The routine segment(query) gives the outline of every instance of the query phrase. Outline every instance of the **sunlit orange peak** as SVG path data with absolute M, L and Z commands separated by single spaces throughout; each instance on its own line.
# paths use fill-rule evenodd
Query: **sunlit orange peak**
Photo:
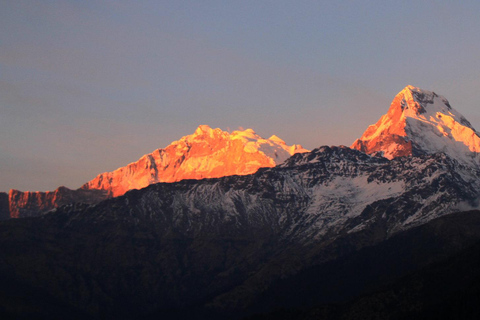
M 351 147 L 370 154 L 380 154 L 390 159 L 401 156 L 428 154 L 443 152 L 463 163 L 479 165 L 480 135 L 465 118 L 462 114 L 451 107 L 447 99 L 433 92 L 425 90 L 409 85 L 399 92 L 393 100 L 389 110 L 377 123 L 367 128 L 362 137 L 354 142 Z
M 96 178 L 85 184 L 82 188 L 107 190 L 111 196 L 119 196 L 131 189 L 138 189 L 157 182 L 172 182 L 184 179 L 198 179 L 219 177 L 229 175 L 242 175 L 254 173 L 261 167 L 272 167 L 282 162 L 295 153 L 309 152 L 300 145 L 289 146 L 281 139 L 274 135 L 268 139 L 261 138 L 253 129 L 239 130 L 229 133 L 218 128 L 213 129 L 207 125 L 200 125 L 192 135 L 185 136 L 163 149 L 158 149 L 153 152 L 142 157 L 137 161 L 114 171 L 100 174 Z

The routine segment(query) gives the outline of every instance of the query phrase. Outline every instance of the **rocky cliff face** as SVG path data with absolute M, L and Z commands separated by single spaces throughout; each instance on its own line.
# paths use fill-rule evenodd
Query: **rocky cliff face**
M 41 192 L 24 192 L 11 189 L 8 195 L 8 216 L 11 218 L 17 218 L 34 216 L 38 216 L 40 213 L 48 211 L 63 205 L 80 202 L 81 203 L 95 204 L 107 198 L 107 192 L 100 190 L 84 190 L 80 189 L 76 190 L 72 190 L 65 187 L 60 187 L 53 191 Z
M 442 152 L 463 163 L 476 165 L 480 165 L 480 135 L 465 118 L 464 116 L 450 106 L 449 101 L 433 92 L 407 85 L 394 99 L 387 114 L 381 117 L 377 123 L 369 127 L 360 138 L 353 143 L 351 147 L 369 154 L 380 154 L 389 159 L 397 157 Z

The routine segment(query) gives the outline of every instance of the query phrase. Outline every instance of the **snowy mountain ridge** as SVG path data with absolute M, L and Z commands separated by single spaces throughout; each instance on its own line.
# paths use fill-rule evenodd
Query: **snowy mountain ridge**
M 393 197 L 405 185 L 387 178 L 378 184 L 382 186 L 375 190 L 362 170 L 357 172 L 349 179 L 337 178 L 332 183 L 329 179 L 344 171 L 359 170 L 364 164 L 387 166 L 389 160 L 405 156 L 415 157 L 442 153 L 451 158 L 456 167 L 469 167 L 473 170 L 479 170 L 480 136 L 466 119 L 457 111 L 453 109 L 445 98 L 435 93 L 407 85 L 394 99 L 387 114 L 381 117 L 379 121 L 367 129 L 361 138 L 354 142 L 350 148 L 360 150 L 352 161 L 346 161 L 345 156 L 347 147 L 337 147 L 344 152 L 328 152 L 328 146 L 317 149 L 328 153 L 331 158 L 325 158 L 322 152 L 310 152 L 299 145 L 289 146 L 281 139 L 274 135 L 267 139 L 262 138 L 251 129 L 240 130 L 229 133 L 218 128 L 214 129 L 206 125 L 199 126 L 193 134 L 185 136 L 166 147 L 145 155 L 137 161 L 111 172 L 102 173 L 76 190 L 62 188 L 50 193 L 12 191 L 7 195 L 2 195 L 0 203 L 2 210 L 0 217 L 22 217 L 38 215 L 61 205 L 76 202 L 96 203 L 106 198 L 119 196 L 133 189 L 141 189 L 158 182 L 173 182 L 189 179 L 215 178 L 233 175 L 246 175 L 254 173 L 261 168 L 278 166 L 282 170 L 292 170 L 304 166 L 322 166 L 329 169 L 329 174 L 325 174 L 316 191 L 297 189 L 298 194 L 305 194 L 310 200 L 319 202 L 306 211 L 307 216 L 313 211 L 331 212 L 328 225 L 335 215 L 338 219 L 337 223 L 362 211 L 371 195 Z M 323 201 L 331 201 L 329 206 L 319 203 Z M 305 182 L 297 181 L 296 185 L 301 186 Z M 468 174 L 461 179 L 468 181 Z M 373 157 L 369 155 L 381 155 L 384 157 Z
M 360 231 L 382 221 L 387 235 L 419 225 L 446 214 L 457 211 L 460 206 L 473 208 L 478 205 L 480 185 L 480 170 L 475 170 L 441 154 L 397 158 L 390 161 L 381 157 L 373 157 L 346 147 L 328 147 L 324 146 L 309 153 L 297 154 L 281 165 L 274 168 L 264 168 L 251 175 L 226 177 L 201 180 L 185 180 L 172 184 L 159 183 L 140 190 L 132 190 L 124 195 L 90 208 L 89 220 L 102 221 L 125 219 L 125 224 L 138 223 L 137 219 L 152 220 L 151 224 L 158 224 L 162 232 L 176 232 L 188 237 L 217 234 L 234 235 L 253 230 L 266 228 L 282 239 L 306 244 L 325 239 L 334 239 L 340 235 Z M 120 209 L 112 210 L 112 206 Z

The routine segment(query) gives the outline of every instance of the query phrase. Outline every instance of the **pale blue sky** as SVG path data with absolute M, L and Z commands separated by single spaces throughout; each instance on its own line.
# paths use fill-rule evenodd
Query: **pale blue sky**
M 194 131 L 199 124 L 206 124 L 226 130 L 252 128 L 265 138 L 275 133 L 289 144 L 297 143 L 311 149 L 323 145 L 349 145 L 385 112 L 396 93 L 409 84 L 433 91 L 444 96 L 479 129 L 480 125 L 480 21 L 480 2 L 476 1 L 175 1 L 0 1 L 0 192 L 13 188 L 24 190 L 52 190 L 61 185 L 75 189 L 101 172 L 113 170 Z

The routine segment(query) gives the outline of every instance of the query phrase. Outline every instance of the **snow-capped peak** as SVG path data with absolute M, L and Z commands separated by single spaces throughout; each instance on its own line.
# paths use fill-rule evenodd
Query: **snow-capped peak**
M 196 179 L 220 177 L 230 175 L 242 175 L 254 173 L 261 167 L 272 167 L 281 163 L 294 154 L 308 151 L 300 145 L 289 146 L 281 139 L 275 136 L 265 140 L 251 129 L 240 130 L 229 133 L 218 128 L 214 129 L 207 125 L 200 125 L 193 134 L 182 137 L 165 148 L 156 150 L 149 154 L 145 155 L 135 162 L 111 172 L 102 173 L 81 188 L 86 189 L 94 189 L 107 190 L 111 196 L 119 196 L 132 189 L 139 189 L 157 182 L 172 182 L 184 179 Z
M 210 126 L 206 125 L 201 125 L 195 130 L 194 135 L 197 136 L 205 134 L 210 134 L 214 131 L 213 130 Z
M 480 136 L 463 115 L 451 107 L 447 99 L 433 92 L 411 86 L 407 86 L 396 95 L 387 114 L 381 117 L 377 123 L 369 127 L 362 136 L 353 143 L 351 147 L 370 154 L 380 154 L 389 159 L 401 156 L 428 154 L 443 152 L 463 163 L 479 165 Z

